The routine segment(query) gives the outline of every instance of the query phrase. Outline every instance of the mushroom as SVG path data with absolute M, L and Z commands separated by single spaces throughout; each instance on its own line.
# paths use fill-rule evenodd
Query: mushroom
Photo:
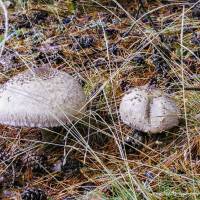
M 127 92 L 122 99 L 119 110 L 122 121 L 133 128 L 145 132 L 154 133 L 158 133 L 171 128 L 178 125 L 179 121 L 179 110 L 176 105 L 174 101 L 165 93 L 158 89 L 148 89 L 147 86 L 143 86 L 139 87 L 133 88 Z
M 86 102 L 86 98 L 83 90 L 77 81 L 71 76 L 65 72 L 45 66 L 31 70 L 27 70 L 17 75 L 12 78 L 7 82 L 1 86 L 0 91 L 0 123 L 7 125 L 27 127 L 32 127 L 47 128 L 56 127 L 71 123 L 74 119 L 79 118 L 84 110 L 84 106 Z

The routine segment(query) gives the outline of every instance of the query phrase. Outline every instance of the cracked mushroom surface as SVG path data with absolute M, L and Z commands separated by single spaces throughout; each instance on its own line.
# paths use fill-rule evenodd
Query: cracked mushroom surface
M 62 124 L 69 123 L 76 118 L 78 118 L 84 111 L 84 106 L 86 102 L 86 98 L 84 92 L 82 88 L 76 80 L 71 76 L 65 72 L 55 69 L 48 67 L 42 67 L 31 70 L 27 70 L 15 76 L 1 86 L 0 91 L 0 123 L 2 124 L 15 126 L 36 127 L 52 127 L 61 126 Z
M 126 93 L 122 99 L 119 110 L 122 121 L 133 128 L 145 132 L 154 133 L 158 133 L 169 129 L 173 127 L 178 125 L 179 121 L 179 116 L 180 112 L 174 101 L 165 93 L 158 89 L 147 89 L 145 85 L 140 87 L 132 88 Z

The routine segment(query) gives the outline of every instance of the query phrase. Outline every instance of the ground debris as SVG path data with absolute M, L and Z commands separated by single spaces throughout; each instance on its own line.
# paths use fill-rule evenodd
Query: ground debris
M 58 149 L 48 152 L 37 151 L 41 144 L 40 130 L 36 129 L 21 128 L 15 129 L 13 127 L 1 126 L 1 135 L 0 142 L 6 144 L 4 148 L 0 149 L 0 183 L 3 188 L 2 194 L 7 194 L 7 199 L 15 196 L 20 199 L 21 193 L 23 199 L 47 199 L 47 194 L 50 199 L 78 199 L 80 195 L 86 198 L 90 192 L 97 194 L 105 185 L 110 189 L 103 193 L 103 198 L 112 199 L 129 199 L 136 195 L 138 199 L 142 199 L 141 188 L 146 188 L 144 194 L 150 199 L 175 199 L 181 194 L 187 194 L 188 199 L 194 199 L 194 193 L 200 190 L 196 180 L 199 174 L 199 122 L 195 117 L 199 112 L 199 92 L 200 69 L 199 65 L 200 51 L 199 27 L 200 5 L 196 0 L 184 1 L 126 1 L 77 1 L 77 7 L 70 13 L 66 2 L 73 2 L 64 0 L 56 1 L 34 1 L 30 0 L 8 9 L 9 19 L 8 35 L 0 61 L 1 83 L 6 81 L 26 68 L 32 69 L 45 65 L 67 72 L 79 81 L 88 97 L 87 111 L 84 117 L 74 122 L 72 133 L 80 133 L 80 141 L 75 138 L 68 137 L 65 148 L 63 140 Z M 177 128 L 168 131 L 159 136 L 155 135 L 150 138 L 137 130 L 132 130 L 122 123 L 118 111 L 121 98 L 130 88 L 144 85 L 149 83 L 149 88 L 157 87 L 172 96 L 181 110 L 181 122 Z M 0 21 L 0 43 L 3 39 L 5 31 L 4 19 L 2 14 Z M 63 148 L 71 149 L 70 157 L 63 161 Z M 141 187 L 135 186 L 132 180 L 137 180 Z M 185 7 L 184 20 L 182 19 L 183 13 L 183 4 Z M 70 127 L 65 128 L 66 133 Z M 186 197 L 180 196 L 180 200 Z M 98 196 L 92 199 L 98 200 Z M 181 32 L 183 37 L 181 42 Z M 197 194 L 196 199 L 200 198 Z M 185 116 L 185 107 L 187 112 Z M 174 196 L 175 192 L 178 196 Z

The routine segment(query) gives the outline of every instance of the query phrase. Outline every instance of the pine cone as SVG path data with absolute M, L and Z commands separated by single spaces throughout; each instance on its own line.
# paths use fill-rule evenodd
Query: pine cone
M 196 4 L 192 9 L 192 16 L 193 18 L 197 18 L 200 19 L 200 3 Z M 195 3 L 196 3 L 196 2 L 195 1 Z
M 169 65 L 168 64 L 160 53 L 155 49 L 153 54 L 152 56 L 153 64 L 155 65 L 155 69 L 157 73 L 158 74 L 164 77 L 165 77 L 170 69 Z M 167 55 L 167 57 L 171 57 L 170 56 L 168 51 L 164 49 L 160 48 L 161 53 L 164 54 L 165 58 Z M 165 50 L 165 52 L 163 51 Z
M 11 157 L 10 153 L 5 149 L 6 148 L 0 147 L 0 162 L 2 162 L 3 164 L 3 162 L 7 164 L 9 164 L 10 160 L 10 155 Z
M 81 170 L 79 169 L 83 167 L 83 163 L 78 160 L 74 159 L 67 158 L 66 163 L 63 165 L 61 167 L 62 172 L 67 173 L 71 173 L 77 171 Z
M 21 195 L 22 200 L 47 200 L 47 194 L 46 196 L 45 192 L 40 189 L 32 189 L 28 188 L 30 189 L 25 190 Z
M 30 170 L 31 168 L 33 172 L 43 172 L 43 170 L 45 167 L 47 163 L 47 158 L 44 154 L 30 153 L 32 154 L 28 153 L 27 154 L 23 156 L 22 161 L 25 169 L 29 168 Z
M 124 141 L 125 145 L 124 146 L 126 153 L 134 153 L 138 151 L 136 150 L 140 150 L 143 146 L 143 145 L 145 142 L 147 136 L 144 132 L 136 130 L 134 130 L 131 136 L 127 136 Z

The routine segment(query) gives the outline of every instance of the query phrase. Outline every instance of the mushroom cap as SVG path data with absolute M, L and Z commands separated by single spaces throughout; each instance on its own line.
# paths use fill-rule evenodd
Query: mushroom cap
M 8 125 L 16 126 L 35 127 L 52 127 L 61 126 L 62 124 L 69 123 L 80 115 L 84 110 L 84 106 L 86 102 L 86 98 L 83 90 L 77 81 L 71 76 L 65 72 L 54 69 L 52 68 L 42 67 L 34 70 L 27 70 L 12 78 L 7 82 L 1 86 L 0 91 L 0 123 Z
M 178 114 L 179 116 L 179 110 L 174 102 L 168 95 L 157 89 L 148 90 L 143 86 L 141 87 L 133 88 L 129 90 L 127 94 L 124 95 L 121 102 L 119 110 L 122 121 L 133 128 L 145 132 L 154 133 L 158 133 L 171 128 L 178 125 L 179 121 Z

